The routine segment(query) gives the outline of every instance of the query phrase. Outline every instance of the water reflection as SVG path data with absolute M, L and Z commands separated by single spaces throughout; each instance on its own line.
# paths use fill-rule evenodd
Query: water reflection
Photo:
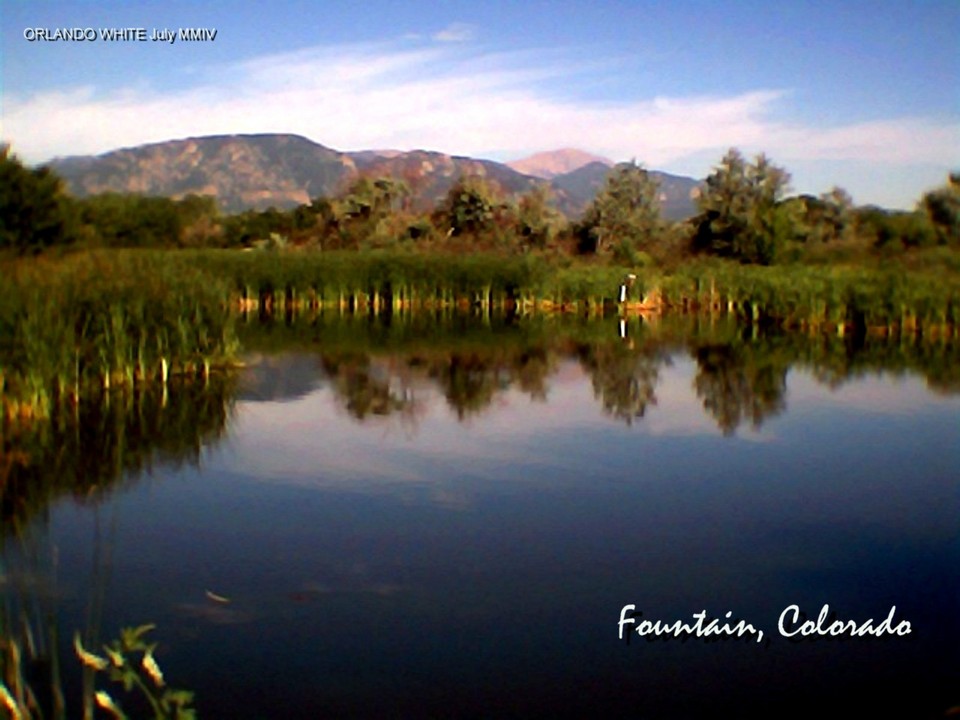
M 104 639 L 100 634 L 112 564 L 116 514 L 110 511 L 110 520 L 101 522 L 101 502 L 120 489 L 134 487 L 139 479 L 156 468 L 170 469 L 198 465 L 203 448 L 225 437 L 236 391 L 236 378 L 220 376 L 203 383 L 174 381 L 166 387 L 114 392 L 63 410 L 46 422 L 4 428 L 0 441 L 0 600 L 0 678 L 27 717 L 93 717 L 93 674 L 73 657 L 71 642 L 74 631 L 81 634 L 85 645 L 96 649 Z M 51 537 L 50 507 L 66 496 L 92 512 L 93 520 L 89 557 L 84 564 L 90 581 L 82 597 L 72 597 L 60 584 L 60 548 Z M 59 619 L 59 607 L 69 599 L 82 604 L 84 623 L 62 629 Z
M 176 683 L 197 690 L 202 714 L 223 717 L 383 715 L 369 698 L 381 698 L 398 714 L 503 715 L 614 713 L 647 708 L 653 715 L 682 717 L 763 700 L 768 710 L 812 684 L 811 702 L 869 696 L 877 687 L 923 699 L 920 712 L 943 707 L 946 670 L 955 657 L 956 519 L 958 351 L 955 340 L 783 335 L 704 318 L 594 322 L 571 318 L 456 318 L 451 322 L 349 318 L 245 326 L 248 368 L 207 388 L 193 385 L 81 407 L 77 416 L 4 435 L 2 462 L 2 636 L 26 644 L 48 618 L 43 660 L 94 612 L 109 635 L 119 623 L 158 622 L 161 659 Z M 923 631 L 904 645 L 843 643 L 772 646 L 616 643 L 616 615 L 626 602 L 637 602 L 649 617 L 688 619 L 694 611 L 732 612 L 775 633 L 778 610 L 794 602 L 815 613 L 825 601 L 852 617 L 886 614 L 892 604 Z M 137 483 L 152 469 L 161 481 Z
M 357 420 L 397 415 L 413 426 L 426 410 L 425 389 L 436 389 L 461 421 L 485 412 L 507 391 L 517 391 L 536 401 L 549 401 L 551 383 L 567 361 L 575 360 L 590 379 L 596 399 L 606 414 L 630 426 L 644 418 L 657 401 L 661 372 L 678 358 L 692 358 L 698 367 L 692 389 L 722 434 L 733 434 L 746 423 L 755 430 L 787 408 L 787 376 L 791 369 L 806 371 L 833 389 L 866 373 L 909 372 L 923 376 L 932 389 L 949 395 L 960 390 L 960 351 L 955 339 L 941 338 L 929 343 L 922 338 L 846 337 L 792 335 L 773 330 L 766 332 L 718 319 L 676 318 L 651 322 L 640 319 L 585 322 L 577 319 L 549 318 L 483 320 L 464 316 L 453 326 L 428 326 L 352 318 L 332 322 L 320 320 L 284 326 L 288 343 L 305 354 L 269 362 L 283 362 L 282 371 L 271 371 L 270 363 L 255 365 L 258 381 L 299 387 L 301 395 L 328 383 L 346 411 Z M 277 346 L 276 327 L 247 326 L 245 344 Z
M 731 436 L 744 427 L 754 431 L 788 410 L 788 374 L 802 373 L 835 390 L 854 379 L 878 373 L 919 376 L 938 394 L 960 393 L 960 346 L 955 339 L 805 336 L 745 327 L 719 318 L 617 319 L 598 321 L 561 317 L 495 318 L 461 315 L 441 321 L 417 316 L 403 318 L 321 317 L 286 323 L 249 323 L 243 327 L 243 343 L 249 349 L 247 369 L 239 377 L 217 377 L 207 385 L 190 383 L 159 390 L 113 394 L 100 401 L 83 403 L 75 412 L 26 427 L 4 428 L 0 437 L 0 516 L 3 536 L 15 533 L 58 496 L 68 494 L 82 502 L 159 464 L 196 463 L 203 448 L 224 438 L 234 403 L 295 402 L 328 396 L 357 423 L 394 420 L 407 438 L 416 435 L 427 416 L 443 403 L 460 423 L 481 416 L 518 397 L 549 405 L 564 401 L 556 386 L 575 385 L 585 376 L 604 415 L 627 426 L 647 424 L 648 429 L 700 425 L 688 412 L 689 401 L 671 373 L 677 362 L 695 364 L 689 391 L 720 433 Z M 320 422 L 304 418 L 304 426 Z
M 698 369 L 695 381 L 695 390 L 705 409 L 714 419 L 724 434 L 733 434 L 744 420 L 749 420 L 755 429 L 759 429 L 765 420 L 785 410 L 786 381 L 789 359 L 775 347 L 752 348 L 754 347 L 729 344 L 706 344 L 696 347 L 695 353 Z
M 71 411 L 54 415 L 50 421 L 3 428 L 0 437 L 0 536 L 14 534 L 23 528 L 51 502 L 64 494 L 80 502 L 86 502 L 124 482 L 131 482 L 157 465 L 176 467 L 183 463 L 197 463 L 203 447 L 224 437 L 232 410 L 237 378 L 220 376 L 212 378 L 208 383 L 174 383 L 164 388 L 151 388 L 134 392 L 118 392 L 82 403 Z
M 594 394 L 607 414 L 630 425 L 637 419 L 644 417 L 648 407 L 657 403 L 655 390 L 659 379 L 660 368 L 670 362 L 670 356 L 659 344 L 649 341 L 639 347 L 632 341 L 627 343 L 585 344 L 578 347 L 578 358 L 581 365 L 591 378 Z

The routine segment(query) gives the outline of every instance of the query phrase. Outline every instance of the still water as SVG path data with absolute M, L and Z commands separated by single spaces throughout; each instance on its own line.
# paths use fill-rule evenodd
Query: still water
M 10 639 L 32 637 L 36 663 L 59 651 L 60 683 L 74 713 L 82 691 L 70 640 L 78 629 L 94 650 L 128 626 L 155 623 L 156 656 L 170 685 L 193 690 L 201 718 L 592 716 L 689 717 L 718 712 L 768 716 L 799 708 L 829 716 L 852 702 L 858 716 L 937 717 L 960 702 L 960 365 L 956 341 L 773 335 L 727 323 L 516 320 L 462 319 L 452 322 L 275 324 L 249 328 L 247 366 L 237 377 L 204 388 L 171 386 L 166 396 L 118 397 L 41 432 L 4 438 L 2 629 Z M 901 635 L 793 635 L 808 618 L 814 626 L 825 605 L 824 621 L 889 622 Z M 742 635 L 697 635 L 695 614 L 702 614 L 700 627 L 746 628 Z M 645 621 L 688 625 L 680 636 L 655 635 Z

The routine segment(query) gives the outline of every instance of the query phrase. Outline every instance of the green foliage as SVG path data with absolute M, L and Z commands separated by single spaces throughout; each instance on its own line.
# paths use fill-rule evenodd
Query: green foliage
M 339 198 L 333 203 L 333 214 L 339 241 L 335 247 L 351 247 L 358 248 L 368 244 L 381 245 L 393 241 L 391 219 L 398 213 L 409 193 L 408 187 L 401 181 L 390 178 L 375 178 L 361 177 Z
M 50 246 L 70 243 L 75 240 L 72 203 L 65 193 L 61 179 L 47 168 L 28 169 L 11 153 L 8 145 L 0 145 L 0 250 L 10 248 L 22 253 L 38 252 Z
M 428 242 L 436 237 L 436 229 L 427 217 L 415 217 L 409 219 L 406 223 L 401 240 L 422 243 Z
M 789 182 L 789 175 L 785 170 L 774 165 L 762 154 L 756 157 L 754 163 L 747 163 L 737 149 L 730 149 L 706 181 L 706 187 L 699 200 L 700 211 L 695 247 L 699 250 L 749 263 L 769 264 L 773 262 L 782 243 L 793 235 L 792 217 L 778 207 Z
M 179 238 L 179 245 L 183 247 L 202 247 L 220 242 L 222 230 L 219 210 L 215 197 L 189 194 L 176 203 L 176 211 L 181 223 Z
M 852 210 L 854 206 L 852 198 L 843 188 L 835 187 L 829 192 L 821 195 L 822 213 L 820 222 L 816 223 L 819 235 L 818 239 L 824 242 L 848 239 L 852 227 Z
M 588 208 L 581 224 L 581 250 L 596 253 L 613 251 L 618 260 L 628 261 L 634 252 L 648 249 L 662 229 L 658 199 L 658 184 L 643 167 L 632 161 L 617 166 L 608 176 L 604 185 Z
M 520 257 L 491 253 L 331 252 L 313 253 L 285 250 L 259 253 L 218 250 L 186 251 L 118 251 L 74 254 L 58 259 L 7 260 L 0 268 L 10 290 L 0 301 L 0 422 L 62 417 L 89 400 L 107 397 L 109 388 L 137 388 L 141 396 L 174 372 L 179 378 L 209 381 L 209 368 L 228 363 L 237 353 L 236 316 L 229 306 L 290 315 L 308 307 L 367 317 L 382 313 L 403 314 L 417 308 L 440 310 L 476 308 L 485 314 L 498 307 L 522 313 L 561 309 L 600 314 L 615 304 L 620 283 L 629 272 L 637 276 L 628 291 L 628 307 L 640 302 L 648 309 L 731 313 L 751 322 L 825 330 L 881 327 L 892 332 L 950 333 L 960 320 L 960 276 L 954 253 L 946 248 L 911 251 L 912 269 L 878 261 L 874 267 L 806 266 L 751 267 L 717 260 L 688 262 L 668 271 L 656 266 L 645 252 L 633 251 L 620 266 L 604 263 L 555 263 L 534 252 Z
M 925 194 L 920 202 L 920 209 L 925 212 L 933 227 L 939 243 L 950 245 L 955 247 L 960 246 L 960 173 L 951 173 L 945 186 Z
M 73 649 L 85 673 L 94 677 L 94 687 L 85 690 L 82 700 L 83 717 L 94 718 L 94 705 L 117 720 L 125 720 L 129 717 L 109 692 L 95 689 L 96 676 L 104 676 L 125 690 L 124 702 L 137 707 L 136 717 L 144 717 L 142 710 L 148 710 L 155 720 L 196 720 L 196 711 L 192 707 L 194 696 L 192 692 L 168 687 L 154 655 L 157 645 L 146 640 L 147 634 L 155 628 L 152 624 L 122 629 L 120 638 L 102 647 L 103 656 L 85 648 L 78 631 L 74 636 Z M 4 716 L 17 720 L 41 720 L 45 717 L 66 717 L 66 703 L 58 679 L 49 690 L 53 698 L 49 716 L 40 697 L 48 688 L 32 687 L 25 670 L 20 641 L 5 636 L 0 638 L 0 711 L 6 711 Z M 25 642 L 29 653 L 35 652 L 32 637 Z
M 182 228 L 182 221 L 175 209 L 175 201 L 167 198 L 108 193 L 84 199 L 80 204 L 81 220 L 94 227 L 99 244 L 109 247 L 176 247 Z
M 872 206 L 868 206 L 855 211 L 858 234 L 873 245 L 876 249 L 888 252 L 910 248 L 922 248 L 931 247 L 937 244 L 937 230 L 927 215 L 921 211 L 909 212 L 892 212 Z
M 215 199 L 191 194 L 179 201 L 169 198 L 113 193 L 104 193 L 77 201 L 79 220 L 85 227 L 87 236 L 92 244 L 116 248 L 203 246 L 220 240 L 219 216 Z
M 398 212 L 404 200 L 409 194 L 409 190 L 404 182 L 387 177 L 375 178 L 362 177 L 352 185 L 341 199 L 343 217 L 366 220 L 381 219 L 392 213 Z
M 273 208 L 262 211 L 249 210 L 243 213 L 226 218 L 223 222 L 223 236 L 224 244 L 228 247 L 252 247 L 265 242 L 274 234 L 287 237 L 295 230 L 297 220 L 303 224 L 309 224 L 305 217 L 310 214 L 314 206 L 308 206 L 311 210 L 305 211 L 296 217 Z
M 5 278 L 7 292 L 0 296 L 0 371 L 3 375 L 1 402 L 6 415 L 47 415 L 54 403 L 76 402 L 83 393 L 118 385 L 128 386 L 156 381 L 163 368 L 194 376 L 206 374 L 206 368 L 231 361 L 236 350 L 232 317 L 226 305 L 229 290 L 223 282 L 192 267 L 186 254 L 119 250 L 74 254 L 58 260 L 43 259 L 6 261 L 0 264 L 0 276 Z
M 471 235 L 476 236 L 490 233 L 494 230 L 498 214 L 506 209 L 501 190 L 493 183 L 479 176 L 469 176 L 459 179 L 450 190 L 441 205 L 438 214 L 440 224 L 448 228 L 447 233 L 451 236 Z
M 792 239 L 799 242 L 813 244 L 832 243 L 851 239 L 854 228 L 854 219 L 852 198 L 842 188 L 836 188 L 818 197 L 803 195 L 785 200 L 782 205 L 789 205 L 792 209 L 793 215 L 791 219 L 793 227 Z
M 126 693 L 137 692 L 138 697 L 147 702 L 156 720 L 194 720 L 197 712 L 189 706 L 193 703 L 193 693 L 168 687 L 154 656 L 156 644 L 147 642 L 145 637 L 156 626 L 145 625 L 135 628 L 124 628 L 119 639 L 103 647 L 105 658 L 84 649 L 78 632 L 74 638 L 74 647 L 81 662 L 96 673 L 103 673 L 114 683 L 121 685 Z M 97 705 L 119 720 L 127 718 L 120 705 L 110 694 L 102 689 L 94 693 Z
M 519 242 L 526 248 L 544 249 L 553 244 L 561 230 L 564 223 L 563 217 L 556 209 L 551 206 L 552 194 L 548 185 L 540 185 L 521 197 L 517 207 L 517 231 Z

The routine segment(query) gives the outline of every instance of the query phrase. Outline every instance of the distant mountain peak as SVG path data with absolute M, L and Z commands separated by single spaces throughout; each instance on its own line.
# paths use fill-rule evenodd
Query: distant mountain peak
M 556 150 L 537 153 L 522 159 L 506 163 L 507 166 L 521 173 L 548 180 L 573 171 L 592 163 L 601 163 L 609 167 L 615 165 L 611 160 L 574 148 L 565 148 Z
M 297 135 L 262 133 L 193 137 L 116 150 L 97 156 L 77 156 L 53 160 L 48 165 L 66 181 L 69 191 L 81 197 L 104 192 L 134 193 L 180 198 L 190 194 L 213 196 L 223 212 L 231 213 L 275 207 L 287 210 L 316 198 L 337 196 L 360 176 L 389 177 L 405 181 L 410 191 L 410 209 L 428 211 L 438 205 L 460 177 L 475 175 L 497 184 L 508 197 L 517 198 L 548 181 L 555 194 L 555 206 L 569 217 L 579 216 L 602 186 L 613 164 L 607 159 L 570 148 L 544 153 L 508 164 L 426 150 L 399 151 L 385 148 L 344 153 Z M 696 210 L 692 199 L 698 181 L 651 171 L 661 183 L 661 205 L 665 216 L 673 220 L 691 216 Z

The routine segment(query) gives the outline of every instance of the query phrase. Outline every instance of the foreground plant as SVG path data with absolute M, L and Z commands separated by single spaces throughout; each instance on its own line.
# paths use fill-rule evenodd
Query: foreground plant
M 84 650 L 78 632 L 74 637 L 74 648 L 83 665 L 98 673 L 105 673 L 111 681 L 121 684 L 127 693 L 137 690 L 139 695 L 148 702 L 157 720 L 191 720 L 196 718 L 196 711 L 190 707 L 193 701 L 193 692 L 167 687 L 161 670 L 154 656 L 156 644 L 147 642 L 144 637 L 156 626 L 149 624 L 134 628 L 122 629 L 120 638 L 103 647 L 106 658 Z M 127 719 L 119 703 L 106 690 L 97 690 L 94 695 L 97 705 L 119 719 Z

